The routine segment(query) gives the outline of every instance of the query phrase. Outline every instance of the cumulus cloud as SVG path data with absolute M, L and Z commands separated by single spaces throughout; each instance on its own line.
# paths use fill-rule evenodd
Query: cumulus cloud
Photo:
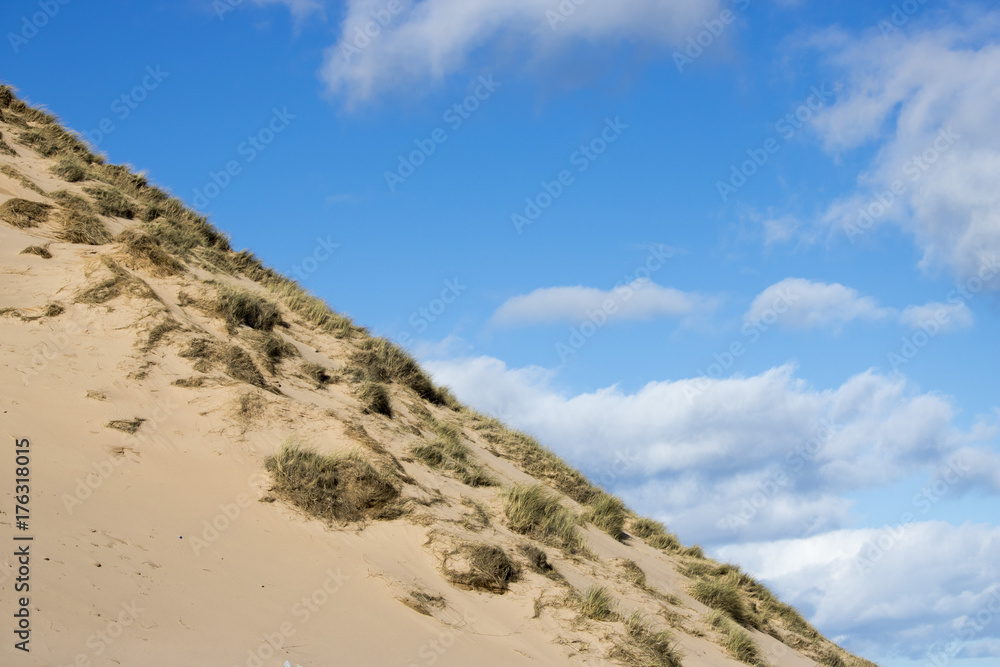
M 415 90 L 430 82 L 437 82 L 464 67 L 478 50 L 491 49 L 518 49 L 518 62 L 537 60 L 573 43 L 610 46 L 622 39 L 658 44 L 679 44 L 702 27 L 700 21 L 719 15 L 719 1 L 685 0 L 619 0 L 615 2 L 561 3 L 576 8 L 571 12 L 560 13 L 560 3 L 553 0 L 398 0 L 398 12 L 389 12 L 384 0 L 348 0 L 339 40 L 327 51 L 321 75 L 333 93 L 343 96 L 349 104 L 367 101 L 387 90 L 401 88 Z
M 947 659 L 976 655 L 1000 657 L 1000 583 L 1000 527 L 980 524 L 953 525 L 937 521 L 908 521 L 904 519 L 880 529 L 840 530 L 805 538 L 727 546 L 716 551 L 718 557 L 740 563 L 775 588 L 782 598 L 805 610 L 808 616 L 834 637 L 839 634 L 852 637 L 849 649 L 898 653 L 923 662 L 952 646 Z
M 945 303 L 933 302 L 918 306 L 909 306 L 902 311 L 900 318 L 902 323 L 914 329 L 936 325 L 940 331 L 954 331 L 971 327 L 973 323 L 973 316 L 971 311 L 965 303 L 960 301 L 955 303 Z
M 988 429 L 963 433 L 953 423 L 955 411 L 949 398 L 917 391 L 905 378 L 868 372 L 854 376 L 835 389 L 819 390 L 796 377 L 793 366 L 784 366 L 750 377 L 652 382 L 632 394 L 613 386 L 569 397 L 553 388 L 554 373 L 538 367 L 511 369 L 495 358 L 482 357 L 426 362 L 436 381 L 451 386 L 462 399 L 535 435 L 598 481 L 624 496 L 636 508 L 664 519 L 687 540 L 711 543 L 795 536 L 843 527 L 850 519 L 851 503 L 844 496 L 852 490 L 880 487 L 922 472 L 934 471 L 960 449 L 981 453 L 984 464 L 1000 465 L 982 446 L 996 435 Z
M 821 329 L 837 331 L 845 324 L 854 320 L 877 321 L 886 319 L 895 313 L 891 309 L 880 307 L 874 297 L 861 297 L 856 290 L 837 283 L 830 284 L 798 278 L 787 278 L 767 288 L 756 297 L 744 317 L 744 323 L 763 321 L 777 322 L 790 329 Z
M 945 268 L 962 280 L 985 278 L 990 288 L 1000 287 L 996 264 L 1000 253 L 1000 192 L 995 174 L 1000 173 L 1000 134 L 996 130 L 996 120 L 1000 115 L 1000 12 L 983 13 L 975 8 L 964 8 L 962 25 L 949 24 L 882 35 L 875 31 L 859 39 L 830 31 L 812 41 L 824 54 L 832 76 L 844 83 L 840 97 L 815 117 L 815 127 L 831 154 L 863 148 L 874 156 L 858 177 L 857 190 L 830 204 L 821 220 L 855 242 L 877 226 L 891 222 L 911 235 L 924 253 L 919 266 L 926 270 Z
M 657 317 L 686 315 L 705 302 L 699 297 L 671 288 L 661 286 L 647 279 L 638 279 L 630 283 L 608 290 L 579 286 L 543 288 L 535 290 L 531 293 L 510 298 L 494 313 L 493 321 L 498 324 L 512 326 L 542 323 L 566 322 L 573 323 L 596 318 L 602 321 L 616 319 L 631 320 Z

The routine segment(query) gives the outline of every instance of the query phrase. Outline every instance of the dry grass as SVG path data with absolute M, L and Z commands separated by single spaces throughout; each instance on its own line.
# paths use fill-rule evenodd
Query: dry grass
M 630 529 L 632 534 L 644 540 L 649 545 L 663 550 L 677 552 L 683 548 L 675 534 L 668 532 L 663 524 L 652 519 L 646 518 L 639 518 L 631 522 Z
M 118 189 L 113 187 L 85 187 L 84 191 L 92 196 L 99 212 L 103 215 L 128 219 L 133 219 L 137 212 L 137 207 L 129 198 Z
M 56 234 L 61 240 L 71 243 L 87 245 L 103 245 L 111 242 L 112 236 L 105 223 L 96 216 L 78 208 L 64 208 L 60 216 L 60 228 Z
M 164 337 L 171 332 L 180 329 L 180 324 L 171 318 L 168 318 L 156 325 L 148 332 L 146 341 L 142 349 L 147 352 L 155 348 Z
M 18 198 L 13 198 L 0 205 L 0 219 L 17 228 L 31 228 L 47 222 L 52 207 L 51 205 Z
M 381 383 L 369 381 L 364 381 L 356 390 L 355 395 L 362 407 L 362 411 L 366 414 L 380 414 L 391 418 L 393 414 L 389 394 L 385 386 Z
M 45 191 L 41 188 L 33 181 L 23 174 L 13 166 L 4 164 L 6 165 L 0 165 L 0 172 L 16 181 L 26 188 L 38 194 L 45 195 Z
M 722 645 L 733 658 L 755 667 L 763 667 L 767 664 L 762 657 L 759 646 L 747 632 L 733 623 L 729 616 L 720 610 L 716 610 L 708 618 L 709 623 L 722 634 Z
M 504 511 L 511 529 L 520 534 L 530 536 L 562 549 L 571 554 L 587 554 L 585 543 L 577 528 L 580 519 L 569 510 L 562 506 L 556 496 L 541 485 L 514 485 L 504 493 Z
M 43 312 L 45 317 L 55 317 L 65 312 L 65 308 L 59 303 L 52 302 L 48 304 Z
M 122 232 L 113 240 L 120 245 L 120 252 L 122 263 L 132 270 L 144 270 L 156 276 L 161 277 L 179 274 L 183 271 L 183 265 L 163 249 L 155 238 L 135 228 L 128 228 Z
M 600 586 L 595 585 L 587 589 L 580 602 L 580 610 L 583 615 L 593 620 L 604 621 L 616 620 L 618 617 L 618 604 L 605 588 Z
M 602 492 L 591 500 L 587 517 L 590 522 L 616 539 L 621 539 L 625 522 L 626 510 L 624 503 L 616 497 L 606 493 Z
M 205 372 L 215 367 L 221 367 L 225 373 L 234 379 L 269 391 L 273 391 L 254 362 L 250 354 L 240 346 L 223 343 L 209 338 L 197 338 L 190 341 L 187 348 L 179 353 L 180 357 L 195 360 L 194 369 L 200 372 Z
M 360 342 L 352 360 L 360 372 L 361 379 L 379 382 L 397 382 L 410 388 L 423 399 L 438 405 L 444 405 L 446 401 L 445 396 L 432 382 L 426 374 L 408 354 L 393 343 L 383 338 L 373 338 L 369 337 Z
M 0 134 L 0 154 L 12 156 L 18 156 L 18 154 L 14 148 L 8 144 L 6 140 L 3 137 L 1 132 Z
M 248 353 L 237 345 L 222 345 L 218 351 L 219 360 L 226 374 L 239 381 L 262 388 L 271 389 Z
M 759 627 L 759 620 L 749 607 L 735 579 L 730 575 L 717 579 L 703 579 L 696 582 L 689 589 L 690 594 L 697 600 L 714 609 L 721 611 L 741 625 L 748 627 Z
M 271 491 L 311 515 L 324 520 L 347 522 L 368 519 L 386 519 L 399 517 L 402 512 L 399 501 L 400 492 L 390 477 L 377 471 L 369 461 L 356 452 L 347 454 L 323 455 L 290 441 L 285 443 L 279 452 L 266 460 L 265 467 L 273 476 L 274 484 Z
M 618 657 L 622 658 L 625 664 L 644 667 L 682 667 L 682 655 L 673 641 L 670 633 L 664 630 L 658 631 L 654 630 L 641 612 L 635 611 L 625 621 L 625 629 L 628 640 L 626 644 L 618 647 Z
M 51 259 L 52 255 L 46 246 L 40 246 L 35 245 L 24 248 L 19 254 L 26 254 L 35 255 L 45 259 Z
M 647 584 L 645 574 L 638 564 L 631 560 L 624 560 L 621 564 L 625 579 L 641 589 L 645 589 Z
M 334 381 L 334 377 L 329 373 L 327 368 L 319 364 L 311 362 L 306 362 L 301 365 L 301 370 L 303 375 L 314 382 L 317 389 L 322 389 Z
M 494 447 L 496 454 L 512 461 L 523 471 L 541 481 L 547 482 L 580 504 L 585 504 L 603 492 L 585 478 L 581 473 L 574 469 L 530 436 L 510 429 L 497 420 L 473 413 L 472 418 L 472 428 L 480 432 L 483 438 Z
M 146 283 L 132 276 L 128 272 L 109 257 L 103 256 L 101 260 L 105 267 L 111 272 L 112 276 L 78 293 L 75 299 L 78 303 L 83 303 L 92 305 L 105 303 L 124 294 L 149 299 L 156 298 L 155 294 Z
M 461 587 L 501 594 L 506 592 L 510 584 L 520 578 L 520 569 L 503 549 L 495 545 L 483 544 L 464 544 L 454 551 L 446 555 L 443 569 L 450 582 Z M 460 569 L 454 569 L 451 565 L 457 561 Z
M 105 427 L 121 431 L 130 435 L 134 435 L 139 430 L 141 426 L 146 420 L 142 418 L 135 418 L 128 420 L 114 420 L 107 422 Z
M 476 462 L 470 448 L 462 442 L 459 431 L 451 425 L 437 424 L 438 439 L 412 447 L 411 451 L 414 456 L 432 468 L 449 471 L 466 484 L 474 487 L 499 485 L 498 481 Z
M 254 293 L 225 285 L 219 285 L 214 310 L 215 314 L 224 320 L 232 332 L 242 325 L 260 331 L 270 331 L 282 321 L 280 311 L 276 304 Z
M 260 356 L 266 369 L 271 375 L 275 374 L 278 365 L 285 359 L 295 357 L 299 355 L 298 349 L 274 331 L 254 331 L 249 338 L 252 347 Z
M 50 172 L 65 181 L 72 183 L 79 182 L 85 180 L 87 176 L 87 171 L 85 165 L 80 161 L 74 158 L 68 157 L 63 157 L 57 164 L 50 168 Z

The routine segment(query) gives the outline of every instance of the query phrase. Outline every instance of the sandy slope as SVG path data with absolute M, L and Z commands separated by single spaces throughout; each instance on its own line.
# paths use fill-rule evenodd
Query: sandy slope
M 659 627 L 673 626 L 687 667 L 741 665 L 725 655 L 703 619 L 708 609 L 685 593 L 690 582 L 677 572 L 675 558 L 633 539 L 624 544 L 591 527 L 585 533 L 597 560 L 570 559 L 551 548 L 547 552 L 569 587 L 527 570 L 505 596 L 460 589 L 441 576 L 441 553 L 457 540 L 490 541 L 513 552 L 525 540 L 504 528 L 497 488 L 473 489 L 407 458 L 407 447 L 425 433 L 410 408 L 416 397 L 394 387 L 395 419 L 363 415 L 345 383 L 318 390 L 294 372 L 297 361 L 281 363 L 279 396 L 210 372 L 202 388 L 174 387 L 171 382 L 197 374 L 179 352 L 195 334 L 229 338 L 221 323 L 193 306 L 179 307 L 178 292 L 197 293 L 208 273 L 192 268 L 182 276 L 161 279 L 139 274 L 155 291 L 159 300 L 124 295 L 100 306 L 74 303 L 74 295 L 104 274 L 96 256 L 115 252 L 115 246 L 84 246 L 56 242 L 50 226 L 20 231 L 0 223 L 0 308 L 18 308 L 20 313 L 0 317 L 0 411 L 4 443 L 0 458 L 0 637 L 0 665 L 275 666 L 379 665 L 424 666 L 604 665 L 622 624 L 588 621 L 562 602 L 569 590 L 600 582 L 613 591 L 625 612 L 642 608 Z M 404 493 L 415 500 L 413 513 L 393 521 L 331 527 L 271 498 L 261 462 L 293 434 L 323 452 L 365 447 L 357 425 L 398 458 L 414 481 Z M 13 650 L 15 568 L 12 536 L 31 534 L 31 653 Z M 344 364 L 347 344 L 288 317 L 291 327 L 281 333 L 307 358 L 335 370 Z M 29 438 L 31 453 L 31 530 L 22 533 L 13 526 L 14 438 Z M 46 172 L 50 163 L 18 145 L 19 158 L 2 157 L 46 190 L 78 187 L 59 182 Z M 490 454 L 474 432 L 465 432 L 477 456 L 505 483 L 533 481 L 506 460 Z M 765 634 L 754 633 L 770 665 L 804 667 L 817 664 Z M 619 559 L 632 559 L 646 572 L 649 587 L 677 597 L 680 605 L 670 605 L 624 580 Z M 142 349 L 147 331 L 169 314 L 183 326 L 147 352 Z M 472 530 L 461 523 L 470 510 L 462 498 L 483 502 L 493 516 L 489 528 Z M 46 200 L 9 178 L 0 175 L 0 203 L 11 197 Z M 445 600 L 425 615 L 403 603 L 416 591 Z M 135 436 L 107 428 L 108 421 L 145 418 Z M 252 419 L 238 414 L 240 399 L 250 395 L 266 404 Z M 52 260 L 18 253 L 28 245 L 49 243 Z M 54 300 L 66 309 L 59 316 L 35 318 Z M 131 223 L 108 221 L 115 231 Z M 450 411 L 432 408 L 443 419 Z

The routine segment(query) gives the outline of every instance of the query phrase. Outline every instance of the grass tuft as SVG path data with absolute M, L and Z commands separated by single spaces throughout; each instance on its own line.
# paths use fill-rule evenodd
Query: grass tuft
M 513 461 L 519 468 L 533 477 L 548 483 L 578 503 L 587 504 L 603 491 L 593 485 L 579 472 L 571 467 L 551 451 L 540 444 L 529 435 L 510 429 L 497 420 L 473 413 L 473 428 L 481 433 L 482 437 L 493 446 L 496 454 Z
M 378 382 L 364 381 L 357 390 L 355 395 L 362 405 L 362 409 L 365 414 L 380 414 L 391 418 L 393 414 L 388 391 L 384 385 Z
M 24 248 L 19 254 L 29 254 L 38 256 L 44 259 L 51 259 L 53 256 L 47 247 L 34 245 Z
M 463 482 L 474 487 L 499 485 L 498 481 L 476 462 L 470 448 L 461 441 L 459 431 L 451 426 L 438 424 L 438 438 L 434 441 L 414 446 L 411 450 L 414 456 L 432 468 L 450 471 Z
M 0 219 L 17 228 L 32 228 L 47 221 L 52 207 L 51 205 L 18 198 L 13 198 L 0 205 Z
M 636 610 L 625 621 L 626 634 L 631 642 L 627 654 L 632 664 L 654 667 L 682 667 L 681 655 L 669 632 L 653 630 L 643 614 Z
M 722 634 L 722 645 L 732 657 L 746 664 L 756 667 L 765 667 L 766 663 L 761 655 L 760 648 L 750 635 L 742 628 L 734 624 L 729 616 L 720 609 L 710 614 L 708 618 L 709 623 Z
M 231 331 L 235 331 L 238 326 L 242 325 L 260 331 L 270 331 L 282 321 L 280 311 L 276 304 L 254 293 L 225 285 L 221 285 L 218 290 L 217 297 L 214 307 L 215 314 L 223 319 Z
M 446 556 L 445 573 L 451 582 L 460 586 L 502 594 L 508 590 L 509 584 L 520 578 L 520 569 L 502 548 L 487 544 L 463 545 L 455 552 Z M 463 568 L 457 571 L 450 568 L 449 562 L 457 558 L 463 562 Z
M 604 587 L 594 585 L 587 589 L 581 601 L 581 612 L 585 616 L 594 620 L 603 621 L 614 620 L 618 617 L 617 608 L 617 603 Z
M 529 486 L 515 484 L 506 491 L 504 499 L 504 511 L 512 530 L 520 534 L 534 537 L 573 554 L 587 554 L 586 545 L 577 528 L 579 520 L 577 516 L 560 504 L 557 497 L 543 486 L 538 484 Z
M 323 520 L 348 522 L 366 519 L 387 519 L 399 517 L 402 511 L 399 502 L 400 493 L 389 476 L 377 471 L 369 461 L 356 452 L 348 454 L 324 455 L 303 447 L 292 441 L 287 441 L 277 454 L 268 458 L 265 463 L 266 469 L 272 474 L 274 482 L 272 492 L 312 515 Z
M 69 157 L 63 157 L 57 164 L 50 168 L 50 172 L 67 182 L 74 183 L 82 181 L 86 179 L 87 173 L 85 166 L 79 160 Z
M 304 362 L 301 367 L 302 373 L 316 384 L 316 389 L 322 389 L 333 382 L 334 378 L 329 372 L 327 368 L 320 364 L 311 362 Z
M 46 193 L 33 181 L 27 177 L 14 167 L 10 165 L 0 165 L 0 172 L 18 182 L 24 187 L 38 194 L 45 195 Z
M 696 599 L 708 606 L 724 613 L 741 625 L 755 628 L 758 624 L 746 603 L 743 595 L 736 584 L 732 577 L 727 576 L 719 579 L 703 579 L 696 582 L 691 586 L 689 592 Z
M 360 369 L 364 378 L 375 382 L 397 382 L 409 387 L 421 398 L 437 405 L 445 405 L 445 396 L 433 383 L 412 357 L 396 345 L 386 339 L 369 337 L 360 342 L 352 360 Z
M 626 509 L 624 504 L 618 497 L 602 492 L 591 500 L 588 519 L 596 526 L 616 539 L 621 538 L 626 516 Z
M 120 245 L 123 263 L 131 269 L 144 269 L 159 277 L 175 275 L 183 271 L 183 266 L 171 255 L 165 251 L 154 237 L 136 228 L 128 228 L 119 234 L 114 240 Z
M 142 418 L 136 418 L 128 420 L 114 420 L 107 422 L 105 427 L 121 431 L 130 435 L 134 435 L 139 430 L 141 426 L 146 420 Z
M 137 212 L 137 207 L 129 198 L 116 188 L 110 187 L 85 187 L 84 191 L 92 196 L 99 212 L 103 215 L 128 219 L 133 219 Z

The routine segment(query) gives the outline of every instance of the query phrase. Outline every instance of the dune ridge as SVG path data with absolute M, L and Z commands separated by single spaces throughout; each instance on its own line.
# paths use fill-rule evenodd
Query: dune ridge
M 127 166 L 108 164 L 50 114 L 24 103 L 8 86 L 0 86 L 0 319 L 4 429 L 10 439 L 28 439 L 32 453 L 32 556 L 30 653 L 3 645 L 4 665 L 302 665 L 657 665 L 695 667 L 738 665 L 869 667 L 873 664 L 840 649 L 738 567 L 712 561 L 657 522 L 638 516 L 530 437 L 461 405 L 446 388 L 438 387 L 405 351 L 349 320 L 247 251 L 237 251 L 210 222 Z M 14 456 L 0 458 L 2 507 L 14 507 Z M 15 560 L 0 565 L 4 618 L 12 619 Z M 15 534 L 13 515 L 0 513 L 4 534 Z

